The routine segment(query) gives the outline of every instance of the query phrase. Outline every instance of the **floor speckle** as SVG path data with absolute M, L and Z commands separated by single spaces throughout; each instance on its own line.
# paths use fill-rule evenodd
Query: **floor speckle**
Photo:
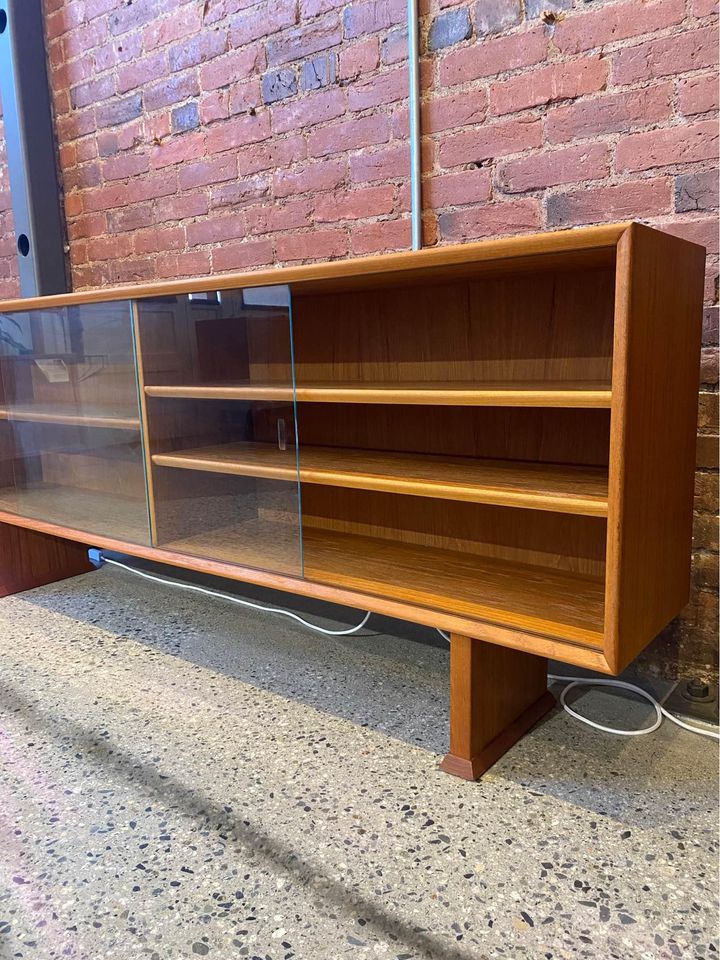
M 648 738 L 617 738 L 593 731 L 555 711 L 475 785 L 439 773 L 438 761 L 447 744 L 447 651 L 384 635 L 324 639 L 282 620 L 134 579 L 121 571 L 107 569 L 0 601 L 0 958 L 171 959 L 199 957 L 258 960 L 420 960 L 483 960 L 489 958 L 659 960 L 718 957 L 717 745 L 666 725 Z M 602 722 L 641 724 L 648 708 L 603 691 L 581 692 L 582 707 Z

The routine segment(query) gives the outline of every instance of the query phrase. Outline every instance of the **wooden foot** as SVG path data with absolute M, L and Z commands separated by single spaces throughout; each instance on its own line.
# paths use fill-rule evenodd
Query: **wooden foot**
M 0 523 L 0 597 L 6 596 L 83 573 L 94 569 L 87 556 L 87 547 L 82 544 L 8 524 Z
M 492 765 L 554 706 L 556 700 L 547 689 L 547 659 L 460 635 L 451 634 L 450 698 L 450 750 L 441 763 L 441 770 L 471 780 L 476 779 Z

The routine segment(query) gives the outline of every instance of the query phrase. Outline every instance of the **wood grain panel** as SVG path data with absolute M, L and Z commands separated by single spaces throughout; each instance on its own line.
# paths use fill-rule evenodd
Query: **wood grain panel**
M 704 248 L 634 223 L 619 242 L 609 489 L 607 604 L 607 658 L 618 673 L 683 608 L 689 597 L 693 494 L 704 266 Z
M 592 516 L 605 516 L 607 512 L 607 475 L 605 469 L 457 458 L 324 447 L 303 446 L 300 451 L 300 480 L 305 483 L 390 492 L 406 495 L 528 508 Z M 153 456 L 153 463 L 167 467 L 296 481 L 298 468 L 295 449 L 280 450 L 277 444 L 245 443 L 223 444 Z
M 6 596 L 88 572 L 94 568 L 88 559 L 86 545 L 32 530 L 0 522 L 0 597 Z

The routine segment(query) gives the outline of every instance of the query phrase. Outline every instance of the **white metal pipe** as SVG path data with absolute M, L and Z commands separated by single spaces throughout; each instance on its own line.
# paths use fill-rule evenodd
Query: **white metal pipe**
M 421 138 L 420 111 L 419 46 L 419 32 L 417 0 L 407 0 L 408 42 L 409 108 L 410 166 L 411 188 L 411 231 L 412 249 L 416 250 L 422 248 L 422 204 L 421 181 Z

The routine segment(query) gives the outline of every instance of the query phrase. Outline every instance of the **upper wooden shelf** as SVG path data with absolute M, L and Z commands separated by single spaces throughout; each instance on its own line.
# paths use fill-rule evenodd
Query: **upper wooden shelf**
M 611 404 L 611 386 L 604 382 L 546 381 L 459 382 L 379 383 L 358 381 L 345 383 L 316 382 L 297 384 L 294 394 L 292 385 L 265 383 L 178 385 L 152 385 L 144 387 L 147 396 L 170 398 L 280 401 L 292 402 L 294 395 L 298 402 L 355 403 L 417 405 L 541 407 L 576 408 L 609 408 Z
M 22 404 L 0 407 L 0 420 L 92 426 L 113 429 L 139 429 L 140 425 L 139 417 L 128 410 L 112 410 L 97 405 L 81 404 L 54 404 L 34 403 Z
M 455 500 L 601 517 L 607 516 L 607 469 L 508 461 L 478 460 L 463 457 L 439 456 L 328 447 L 300 447 L 299 478 L 302 482 L 441 499 Z M 231 443 L 152 456 L 152 461 L 159 466 L 294 481 L 298 480 L 298 465 L 294 449 L 282 451 L 272 444 Z

